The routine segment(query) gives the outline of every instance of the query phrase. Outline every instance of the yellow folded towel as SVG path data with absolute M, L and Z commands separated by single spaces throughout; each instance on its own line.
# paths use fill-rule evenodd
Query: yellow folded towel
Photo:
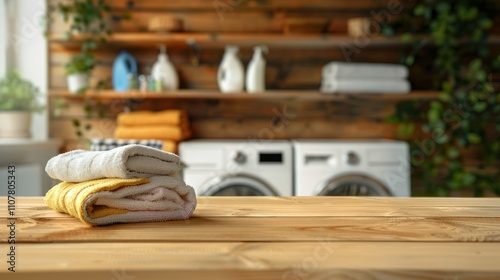
M 149 178 L 136 178 L 130 179 L 110 178 L 98 179 L 76 183 L 62 182 L 48 191 L 45 197 L 45 202 L 49 207 L 58 212 L 67 213 L 87 224 L 95 226 L 117 223 L 144 222 L 175 220 L 181 220 L 189 218 L 196 206 L 196 198 L 193 187 L 188 186 L 181 180 L 167 176 L 158 176 Z
M 118 125 L 125 126 L 131 126 L 154 125 L 175 125 L 180 126 L 188 123 L 188 118 L 186 112 L 181 110 L 165 110 L 160 112 L 144 111 L 140 111 L 125 113 L 120 113 L 117 118 Z
M 135 126 L 131 127 L 125 126 L 118 126 L 115 130 L 114 137 L 118 139 L 149 139 L 170 140 L 179 141 L 187 139 L 191 137 L 191 130 L 177 126 L 159 125 L 155 126 Z

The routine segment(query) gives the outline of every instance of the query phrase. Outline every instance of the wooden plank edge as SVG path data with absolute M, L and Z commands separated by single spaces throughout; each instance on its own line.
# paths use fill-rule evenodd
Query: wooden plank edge
M 460 243 L 437 243 L 431 242 L 421 243 L 399 242 L 390 243 L 378 242 L 326 242 L 320 239 L 316 242 L 281 242 L 277 243 L 261 242 L 233 242 L 165 243 L 161 242 L 145 243 L 103 243 L 17 244 L 19 263 L 17 269 L 20 274 L 27 273 L 48 274 L 59 273 L 67 275 L 74 273 L 77 278 L 79 273 L 95 273 L 112 277 L 114 272 L 126 272 L 132 276 L 150 273 L 180 273 L 199 278 L 207 273 L 229 273 L 221 279 L 228 278 L 233 273 L 257 276 L 261 273 L 277 276 L 281 279 L 301 279 L 340 275 L 376 275 L 375 279 L 392 279 L 398 276 L 409 276 L 409 279 L 422 279 L 423 275 L 442 278 L 455 275 L 477 277 L 469 279 L 495 279 L 487 277 L 500 276 L 498 261 L 500 257 L 500 243 L 488 244 Z M 1 269 L 0 274 L 11 273 L 6 269 Z M 378 278 L 383 276 L 393 276 L 388 278 Z

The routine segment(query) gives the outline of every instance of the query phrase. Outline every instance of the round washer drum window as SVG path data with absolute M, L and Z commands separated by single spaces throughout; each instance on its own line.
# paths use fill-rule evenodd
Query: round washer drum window
M 222 179 L 217 183 L 207 188 L 207 189 L 203 195 L 208 196 L 275 196 L 276 194 L 264 183 L 259 180 L 246 176 L 239 175 L 241 176 L 235 176 L 227 177 Z
M 390 192 L 388 191 L 386 187 L 377 181 L 371 178 L 365 176 L 359 175 L 347 175 L 339 178 L 335 178 L 327 182 L 326 185 L 318 195 L 323 196 L 391 196 Z
M 218 190 L 211 194 L 211 196 L 265 196 L 267 195 L 255 188 L 242 185 L 233 185 L 231 186 L 225 187 Z

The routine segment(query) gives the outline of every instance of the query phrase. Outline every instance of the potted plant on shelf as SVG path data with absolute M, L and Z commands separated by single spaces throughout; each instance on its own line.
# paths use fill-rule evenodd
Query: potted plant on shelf
M 22 79 L 17 72 L 11 70 L 0 82 L 0 138 L 30 138 L 31 116 L 31 112 L 41 112 L 44 108 L 39 100 L 41 93 L 39 89 L 29 81 Z
M 89 86 L 89 78 L 91 70 L 95 67 L 95 61 L 94 56 L 88 53 L 81 53 L 71 57 L 71 60 L 65 65 L 67 76 L 68 84 L 68 88 L 71 93 L 81 93 L 85 91 Z

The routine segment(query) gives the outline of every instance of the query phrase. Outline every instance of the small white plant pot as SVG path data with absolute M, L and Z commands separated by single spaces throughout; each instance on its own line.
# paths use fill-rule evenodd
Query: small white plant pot
M 69 75 L 67 76 L 68 82 L 68 88 L 71 93 L 77 93 L 82 90 L 89 87 L 89 75 L 86 73 L 77 73 L 75 74 Z
M 31 126 L 31 112 L 21 111 L 2 111 L 0 114 L 0 138 L 30 138 L 31 136 L 30 130 Z

